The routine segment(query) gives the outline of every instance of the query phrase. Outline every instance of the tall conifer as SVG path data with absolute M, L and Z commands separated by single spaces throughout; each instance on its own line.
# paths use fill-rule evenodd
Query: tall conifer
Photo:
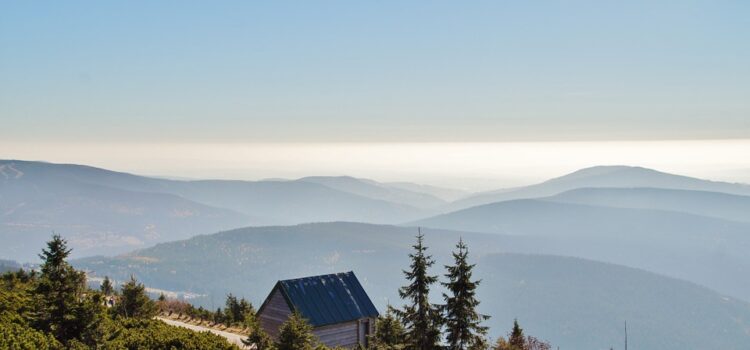
M 108 276 L 105 276 L 103 281 L 100 287 L 100 289 L 103 295 L 107 296 L 111 296 L 114 292 L 114 288 Z
M 523 350 L 525 347 L 526 340 L 524 335 L 523 330 L 518 324 L 517 320 L 514 320 L 513 328 L 508 337 L 508 342 L 511 348 L 514 349 Z
M 56 339 L 66 342 L 71 339 L 79 337 L 86 325 L 81 325 L 76 319 L 76 314 L 81 305 L 83 294 L 86 289 L 85 282 L 85 275 L 81 272 L 77 271 L 66 261 L 71 251 L 67 246 L 67 242 L 55 233 L 40 256 L 43 261 L 41 268 L 41 275 L 35 291 L 37 297 L 36 316 L 36 326 L 41 330 L 54 335 Z
M 476 289 L 480 282 L 479 280 L 472 280 L 472 271 L 475 265 L 468 263 L 468 248 L 460 238 L 453 255 L 455 266 L 445 266 L 448 272 L 445 276 L 448 282 L 442 283 L 450 294 L 443 293 L 445 303 L 444 308 L 445 318 L 445 323 L 447 330 L 446 339 L 449 350 L 461 350 L 483 348 L 487 346 L 486 337 L 488 327 L 481 326 L 481 322 L 490 317 L 480 314 L 475 310 L 479 303 L 476 297 Z
M 403 271 L 407 280 L 411 282 L 399 290 L 400 297 L 408 302 L 404 309 L 397 311 L 406 329 L 405 335 L 406 339 L 406 348 L 416 350 L 431 350 L 439 348 L 441 326 L 442 322 L 439 308 L 429 303 L 429 293 L 431 285 L 437 282 L 437 276 L 428 275 L 428 270 L 434 263 L 432 257 L 426 254 L 427 247 L 423 243 L 424 237 L 420 230 L 417 236 L 417 243 L 413 246 L 414 252 L 409 255 L 411 262 L 409 271 Z

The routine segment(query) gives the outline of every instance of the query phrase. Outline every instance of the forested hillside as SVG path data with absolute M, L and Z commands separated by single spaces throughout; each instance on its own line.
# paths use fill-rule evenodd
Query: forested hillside
M 437 262 L 433 270 L 435 274 L 445 273 L 441 266 L 450 262 L 450 253 L 460 236 L 469 246 L 477 264 L 475 276 L 484 281 L 477 293 L 481 301 L 480 312 L 494 316 L 486 323 L 496 335 L 511 326 L 514 318 L 521 320 L 529 332 L 564 348 L 607 348 L 622 341 L 621 325 L 627 318 L 639 340 L 632 340 L 644 348 L 681 349 L 690 342 L 701 344 L 721 327 L 725 349 L 741 349 L 750 339 L 747 334 L 750 317 L 750 306 L 699 286 L 639 270 L 579 259 L 537 255 L 497 254 L 511 247 L 533 249 L 538 241 L 492 234 L 477 234 L 424 229 L 426 243 Z M 354 270 L 380 311 L 389 303 L 398 304 L 397 288 L 404 283 L 400 272 L 409 265 L 408 256 L 417 229 L 349 223 L 331 223 L 278 227 L 249 228 L 196 237 L 188 240 L 163 244 L 116 258 L 92 258 L 75 261 L 76 265 L 98 275 L 109 275 L 121 280 L 133 273 L 150 286 L 177 291 L 189 291 L 209 294 L 208 298 L 192 300 L 210 310 L 222 304 L 224 295 L 230 292 L 258 304 L 264 299 L 277 280 L 333 272 Z M 680 334 L 681 341 L 666 345 L 664 339 L 673 339 L 673 334 Z

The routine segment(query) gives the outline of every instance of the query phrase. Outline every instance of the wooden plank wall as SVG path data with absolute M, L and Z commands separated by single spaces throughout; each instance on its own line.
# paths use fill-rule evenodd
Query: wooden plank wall
M 359 343 L 358 328 L 358 321 L 354 321 L 315 328 L 313 332 L 319 339 L 321 343 L 325 344 L 330 347 L 340 346 L 348 348 L 356 347 Z
M 278 336 L 280 326 L 288 319 L 292 312 L 283 296 L 278 288 L 276 288 L 267 304 L 263 309 L 259 317 L 261 327 L 275 340 Z

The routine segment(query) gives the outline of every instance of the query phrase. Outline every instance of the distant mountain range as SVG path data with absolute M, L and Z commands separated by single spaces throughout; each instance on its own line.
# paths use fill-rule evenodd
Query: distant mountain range
M 187 181 L 152 178 L 78 165 L 9 160 L 0 162 L 0 230 L 6 244 L 0 246 L 0 256 L 24 261 L 34 259 L 37 253 L 36 248 L 54 232 L 64 234 L 79 255 L 117 254 L 160 242 L 190 237 L 197 234 L 250 225 L 269 224 L 290 224 L 341 220 L 380 223 L 394 223 L 417 219 L 437 211 L 428 208 L 443 205 L 447 202 L 432 195 L 375 182 L 345 177 L 314 177 L 291 181 L 235 181 L 213 180 Z
M 736 195 L 717 192 L 665 189 L 658 188 L 580 188 L 543 199 L 551 201 L 611 207 L 643 209 L 651 209 L 681 212 L 735 221 L 750 222 L 750 196 Z
M 731 295 L 750 300 L 750 280 L 743 278 L 745 271 L 750 271 L 750 223 L 726 220 L 674 211 L 609 207 L 557 202 L 544 199 L 522 199 L 495 203 L 475 207 L 418 221 L 410 224 L 434 228 L 462 231 L 495 233 L 535 239 L 538 243 L 533 252 L 574 256 L 637 267 L 702 284 Z
M 398 300 L 396 292 L 417 225 L 425 227 L 433 255 L 444 265 L 457 238 L 462 235 L 470 244 L 482 282 L 483 310 L 494 316 L 489 323 L 496 335 L 506 331 L 517 316 L 531 333 L 540 335 L 563 348 L 605 349 L 620 343 L 622 323 L 626 318 L 633 328 L 631 345 L 641 348 L 675 349 L 696 348 L 744 349 L 750 341 L 750 306 L 736 299 L 750 301 L 750 254 L 750 186 L 696 179 L 637 167 L 609 166 L 588 168 L 535 185 L 476 194 L 409 183 L 385 183 L 350 177 L 309 177 L 293 180 L 234 181 L 220 180 L 178 180 L 146 177 L 84 166 L 8 160 L 0 163 L 0 257 L 25 262 L 36 261 L 36 255 L 54 230 L 69 239 L 76 257 L 123 254 L 115 257 L 92 257 L 76 260 L 77 266 L 122 280 L 132 273 L 154 288 L 210 295 L 197 301 L 214 309 L 228 291 L 259 302 L 277 279 L 354 269 L 380 306 Z M 245 226 L 258 226 L 207 235 L 203 234 Z M 373 225 L 364 223 L 399 224 L 412 227 Z
M 706 191 L 742 195 L 750 195 L 750 185 L 710 181 L 660 172 L 655 170 L 640 167 L 620 166 L 597 166 L 580 170 L 570 174 L 543 182 L 539 184 L 517 188 L 478 193 L 452 203 L 445 208 L 444 212 L 458 210 L 485 204 L 516 199 L 535 198 L 552 196 L 567 191 L 580 188 L 602 187 L 611 188 L 655 188 Z
M 747 215 L 749 186 L 696 179 L 636 167 L 610 166 L 589 168 L 539 184 L 521 188 L 470 195 L 462 191 L 408 183 L 385 183 L 350 177 L 307 177 L 296 180 L 233 181 L 225 180 L 173 180 L 140 176 L 85 166 L 13 160 L 0 161 L 0 231 L 6 242 L 0 249 L 0 256 L 25 261 L 36 258 L 34 247 L 48 238 L 53 231 L 67 236 L 78 255 L 117 254 L 153 244 L 236 227 L 276 224 L 284 225 L 311 222 L 346 221 L 395 224 L 409 222 L 481 204 L 524 198 L 548 197 L 543 200 L 595 206 L 667 210 L 737 221 L 748 221 Z M 485 219 L 473 222 L 457 223 L 455 228 L 497 232 Z M 435 226 L 433 218 L 418 222 Z
M 469 244 L 472 261 L 477 263 L 476 277 L 484 280 L 479 288 L 480 311 L 493 316 L 487 323 L 493 336 L 504 334 L 510 329 L 514 318 L 518 318 L 528 333 L 537 335 L 564 349 L 605 349 L 622 344 L 622 323 L 627 320 L 630 328 L 630 347 L 644 349 L 745 349 L 750 340 L 750 305 L 693 284 L 630 268 L 580 259 L 555 256 L 501 253 L 509 249 L 516 251 L 536 249 L 537 241 L 527 237 L 425 229 L 428 251 L 438 260 L 431 272 L 439 275 L 444 273 L 442 265 L 450 262 L 450 251 L 460 236 Z M 95 257 L 74 261 L 75 265 L 99 276 L 107 275 L 118 280 L 126 279 L 133 273 L 147 284 L 156 288 L 211 295 L 205 299 L 192 300 L 212 309 L 221 304 L 227 292 L 246 297 L 258 306 L 277 280 L 337 271 L 354 270 L 380 310 L 388 303 L 399 306 L 397 288 L 405 282 L 401 271 L 408 267 L 408 258 L 417 228 L 347 223 L 322 223 L 283 227 L 246 228 L 162 244 L 115 258 Z M 437 286 L 432 301 L 441 302 Z

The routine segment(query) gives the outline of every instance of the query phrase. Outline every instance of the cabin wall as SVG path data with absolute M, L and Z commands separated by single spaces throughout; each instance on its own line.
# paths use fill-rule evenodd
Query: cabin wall
M 375 319 L 365 318 L 366 319 L 357 320 L 315 328 L 313 332 L 318 338 L 320 342 L 330 347 L 334 347 L 339 346 L 352 349 L 357 347 L 360 343 L 363 347 L 367 345 L 367 336 L 374 334 L 374 325 Z
M 268 333 L 272 338 L 276 339 L 278 336 L 280 326 L 288 319 L 292 312 L 287 303 L 280 290 L 276 288 L 267 302 L 259 316 L 260 325 L 266 333 Z
M 358 335 L 359 331 L 358 325 L 358 321 L 353 321 L 337 324 L 319 327 L 314 329 L 313 332 L 318 338 L 320 342 L 330 347 L 340 346 L 348 348 L 356 347 L 359 343 L 359 339 Z

